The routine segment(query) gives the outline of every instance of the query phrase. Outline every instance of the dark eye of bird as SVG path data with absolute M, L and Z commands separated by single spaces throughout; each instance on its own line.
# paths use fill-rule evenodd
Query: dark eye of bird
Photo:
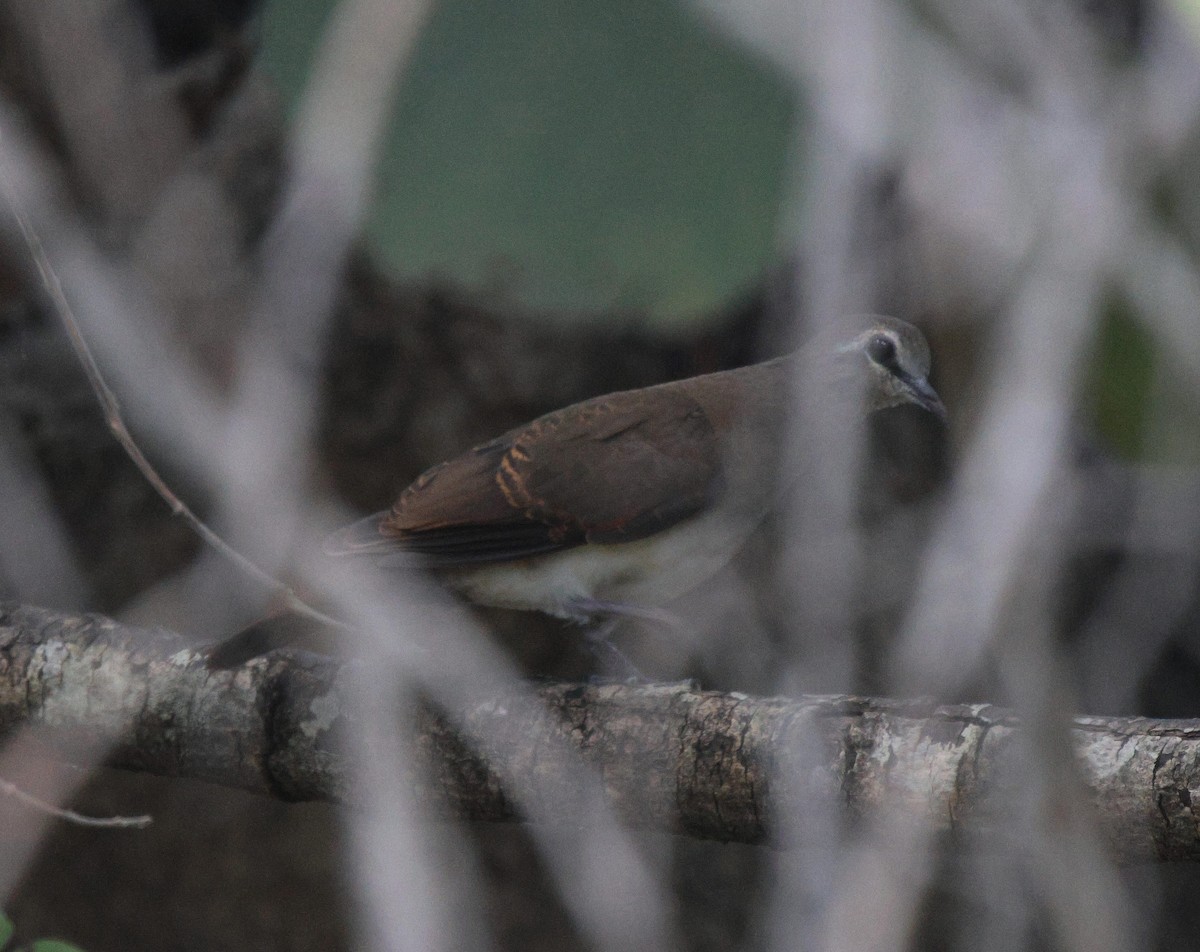
M 890 337 L 883 335 L 876 335 L 870 339 L 866 347 L 867 353 L 872 361 L 888 369 L 894 369 L 896 365 L 896 348 L 895 343 Z

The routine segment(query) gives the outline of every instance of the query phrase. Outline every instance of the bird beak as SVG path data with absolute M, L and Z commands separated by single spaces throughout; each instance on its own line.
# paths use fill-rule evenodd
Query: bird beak
M 905 383 L 910 391 L 915 402 L 935 415 L 944 423 L 947 419 L 947 412 L 942 400 L 926 378 L 906 377 Z

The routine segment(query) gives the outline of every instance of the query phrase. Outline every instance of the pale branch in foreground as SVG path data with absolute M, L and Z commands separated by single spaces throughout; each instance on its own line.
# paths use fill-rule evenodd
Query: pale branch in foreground
M 519 814 L 497 776 L 522 777 L 544 823 L 587 823 L 575 766 L 546 752 L 563 743 L 600 771 L 606 795 L 625 821 L 724 841 L 775 842 L 804 824 L 775 819 L 801 817 L 814 797 L 833 797 L 846 817 L 901 822 L 917 817 L 938 834 L 1003 838 L 1010 814 L 1008 796 L 1022 781 L 1010 768 L 1022 739 L 1022 725 L 1007 712 L 987 705 L 952 706 L 843 697 L 763 699 L 661 686 L 542 685 L 498 687 L 465 709 L 420 715 L 412 730 L 420 762 L 407 774 L 415 796 L 432 807 L 477 819 L 514 820 Z M 353 800 L 349 769 L 338 735 L 355 727 L 348 700 L 360 666 L 300 652 L 277 652 L 230 671 L 209 671 L 204 656 L 169 631 L 128 627 L 98 616 L 82 616 L 0 604 L 0 735 L 27 725 L 65 759 L 101 740 L 111 743 L 110 766 L 212 782 L 290 800 Z M 1191 802 L 1200 785 L 1200 721 L 1077 717 L 1071 731 L 1095 824 L 1122 861 L 1200 859 L 1200 823 Z M 485 736 L 494 771 L 471 750 Z M 531 692 L 539 704 L 521 704 L 518 692 Z
M 272 576 L 249 558 L 231 546 L 196 515 L 190 507 L 177 496 L 143 452 L 126 425 L 117 396 L 109 385 L 76 318 L 59 276 L 47 253 L 37 232 L 2 167 L 0 167 L 0 196 L 6 200 L 41 278 L 44 289 L 103 412 L 109 431 L 147 482 L 169 507 L 173 514 L 182 518 L 201 539 L 251 578 L 283 600 L 290 610 L 330 627 L 343 627 L 343 623 L 320 612 L 305 602 L 288 586 Z
M 100 817 L 84 815 L 72 810 L 62 808 L 31 795 L 7 780 L 0 780 L 0 795 L 11 798 L 36 811 L 61 819 L 78 826 L 109 829 L 140 829 L 149 826 L 154 819 L 148 815 Z

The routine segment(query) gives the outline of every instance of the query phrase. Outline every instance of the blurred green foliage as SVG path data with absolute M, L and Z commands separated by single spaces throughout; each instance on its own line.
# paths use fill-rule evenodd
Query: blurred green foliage
M 384 145 L 367 230 L 373 253 L 399 277 L 443 280 L 524 312 L 576 319 L 616 313 L 645 318 L 657 332 L 686 330 L 756 284 L 771 263 L 796 103 L 788 85 L 763 64 L 715 34 L 690 9 L 672 0 L 441 0 L 417 42 Z M 263 28 L 265 63 L 294 107 L 304 88 L 308 67 L 333 0 L 275 0 L 267 5 Z
M 1110 449 L 1126 459 L 1136 459 L 1141 455 L 1145 438 L 1145 420 L 1155 368 L 1155 355 L 1152 337 L 1137 320 L 1125 301 L 1113 295 L 1106 303 L 1096 339 L 1096 355 L 1090 368 L 1088 394 L 1096 427 Z
M 1095 355 L 1088 372 L 1086 396 L 1094 424 L 1107 449 L 1132 462 L 1200 465 L 1200 409 L 1190 388 L 1128 302 L 1115 295 L 1108 299 L 1099 325 Z
M 22 948 L 32 952 L 84 952 L 80 947 L 66 941 L 54 939 L 39 939 L 33 941 L 30 945 Z M 11 920 L 2 912 L 0 912 L 0 949 L 5 949 L 15 933 L 15 927 Z

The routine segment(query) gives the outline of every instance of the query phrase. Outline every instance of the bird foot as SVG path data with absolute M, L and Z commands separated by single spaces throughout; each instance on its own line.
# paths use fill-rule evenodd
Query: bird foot
M 621 619 L 612 618 L 585 632 L 585 639 L 588 649 L 599 663 L 603 673 L 598 677 L 611 679 L 620 682 L 643 682 L 647 680 L 643 674 L 611 640 L 611 636 Z
M 605 619 L 587 630 L 585 636 L 588 649 L 601 665 L 601 673 L 589 679 L 589 683 L 620 683 L 641 684 L 658 683 L 645 676 L 610 639 L 614 631 L 623 620 L 632 620 L 662 627 L 672 631 L 682 630 L 682 622 L 679 617 L 663 609 L 587 598 L 578 598 L 571 601 L 569 606 L 573 620 L 579 625 L 588 625 L 599 616 Z
M 569 606 L 573 618 L 580 624 L 586 624 L 597 616 L 606 616 L 610 621 L 625 618 L 655 624 L 671 629 L 676 629 L 682 627 L 682 621 L 677 615 L 662 609 L 617 602 L 599 600 L 587 598 L 577 598 L 570 601 Z

